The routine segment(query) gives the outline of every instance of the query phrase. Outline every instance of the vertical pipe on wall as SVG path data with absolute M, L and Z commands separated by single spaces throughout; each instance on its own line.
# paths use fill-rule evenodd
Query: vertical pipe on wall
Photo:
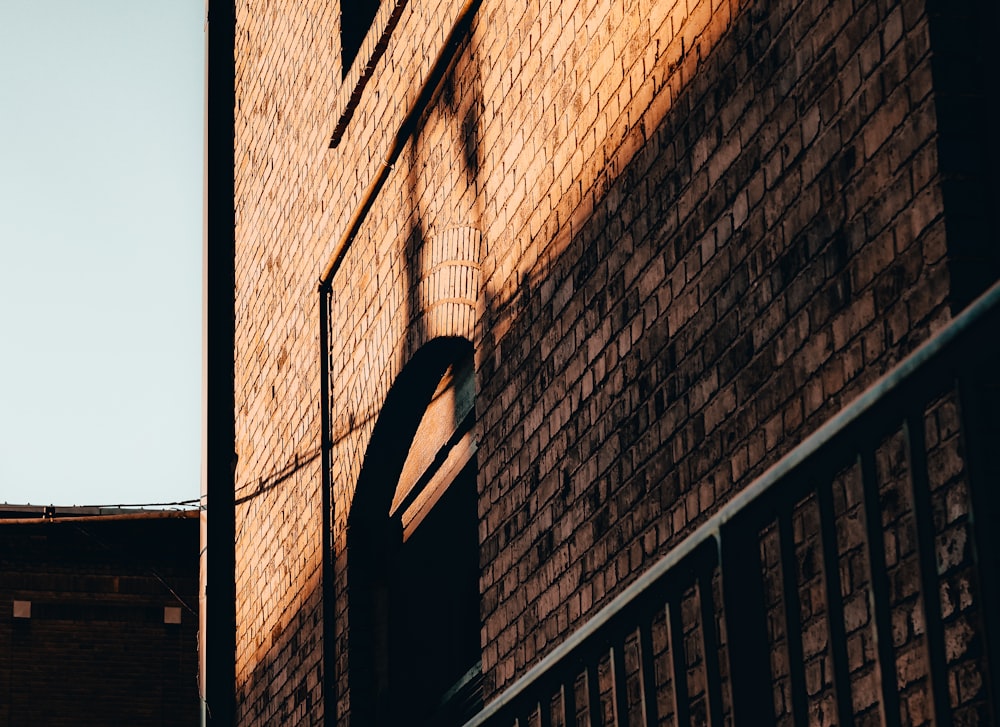
M 335 631 L 333 623 L 334 613 L 334 590 L 333 508 L 331 466 L 332 448 L 329 340 L 329 319 L 332 292 L 329 281 L 319 286 L 319 303 L 320 333 L 319 337 L 320 361 L 321 477 L 321 498 L 323 545 L 322 578 L 323 616 L 322 634 L 323 644 L 322 655 L 323 703 L 324 724 L 335 725 L 336 699 L 334 695 Z

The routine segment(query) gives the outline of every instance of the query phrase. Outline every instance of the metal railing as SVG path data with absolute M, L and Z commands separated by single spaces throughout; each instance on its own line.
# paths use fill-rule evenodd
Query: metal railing
M 996 468 L 990 447 L 996 445 L 1000 329 L 1000 283 L 752 483 L 580 628 L 495 698 L 466 725 L 526 725 L 793 724 L 916 723 L 953 724 L 953 714 L 976 714 L 983 724 L 997 718 L 996 684 L 988 665 L 1000 662 L 994 631 L 1000 624 L 997 595 L 997 549 L 988 520 L 998 514 Z

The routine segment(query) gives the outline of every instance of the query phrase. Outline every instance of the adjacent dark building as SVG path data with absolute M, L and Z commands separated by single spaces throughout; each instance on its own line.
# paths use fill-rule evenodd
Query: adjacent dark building
M 198 520 L 196 512 L 118 510 L 103 508 L 52 508 L 0 506 L 0 725 L 28 727 L 70 725 L 188 726 L 199 720 L 198 675 Z

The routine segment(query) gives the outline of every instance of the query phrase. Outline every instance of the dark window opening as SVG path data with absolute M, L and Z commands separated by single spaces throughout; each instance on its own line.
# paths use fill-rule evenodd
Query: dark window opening
M 342 59 L 343 76 L 346 76 L 358 53 L 365 37 L 373 22 L 379 7 L 379 0 L 341 0 L 341 25 Z

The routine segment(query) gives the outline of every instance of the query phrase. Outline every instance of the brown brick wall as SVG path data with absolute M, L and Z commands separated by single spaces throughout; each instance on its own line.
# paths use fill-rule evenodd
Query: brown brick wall
M 308 723 L 350 712 L 345 526 L 367 447 L 389 388 L 419 347 L 437 336 L 463 336 L 476 346 L 483 664 L 488 696 L 503 688 L 697 524 L 950 318 L 949 244 L 939 165 L 931 27 L 922 1 L 564 1 L 545 4 L 483 0 L 422 114 L 408 117 L 461 8 L 456 1 L 384 2 L 356 66 L 342 81 L 336 3 L 241 2 L 237 14 L 236 204 L 237 694 L 240 723 Z M 333 644 L 322 644 L 322 499 L 318 280 L 327 272 L 357 210 L 361 220 L 330 281 L 331 470 L 335 567 Z M 357 89 L 365 58 L 375 54 L 375 71 Z M 336 686 L 336 704 L 321 693 L 328 675 Z M 338 124 L 345 130 L 335 149 L 326 148 Z M 403 124 L 401 152 L 389 152 Z
M 321 618 L 320 573 L 322 556 L 318 394 L 319 378 L 316 252 L 324 210 L 330 209 L 325 186 L 328 129 L 319 112 L 319 99 L 333 94 L 336 80 L 331 30 L 336 22 L 336 3 L 237 4 L 236 61 L 236 310 L 237 344 L 235 354 L 236 475 L 236 718 L 238 724 L 308 724 L 306 715 L 322 714 L 319 622 Z
M 198 519 L 170 520 L 36 524 L 0 524 L 0 724 L 27 727 L 36 725 L 71 726 L 122 724 L 156 727 L 192 725 L 198 720 Z M 30 601 L 30 618 L 15 618 L 13 601 Z M 180 623 L 165 623 L 165 607 L 180 609 Z

